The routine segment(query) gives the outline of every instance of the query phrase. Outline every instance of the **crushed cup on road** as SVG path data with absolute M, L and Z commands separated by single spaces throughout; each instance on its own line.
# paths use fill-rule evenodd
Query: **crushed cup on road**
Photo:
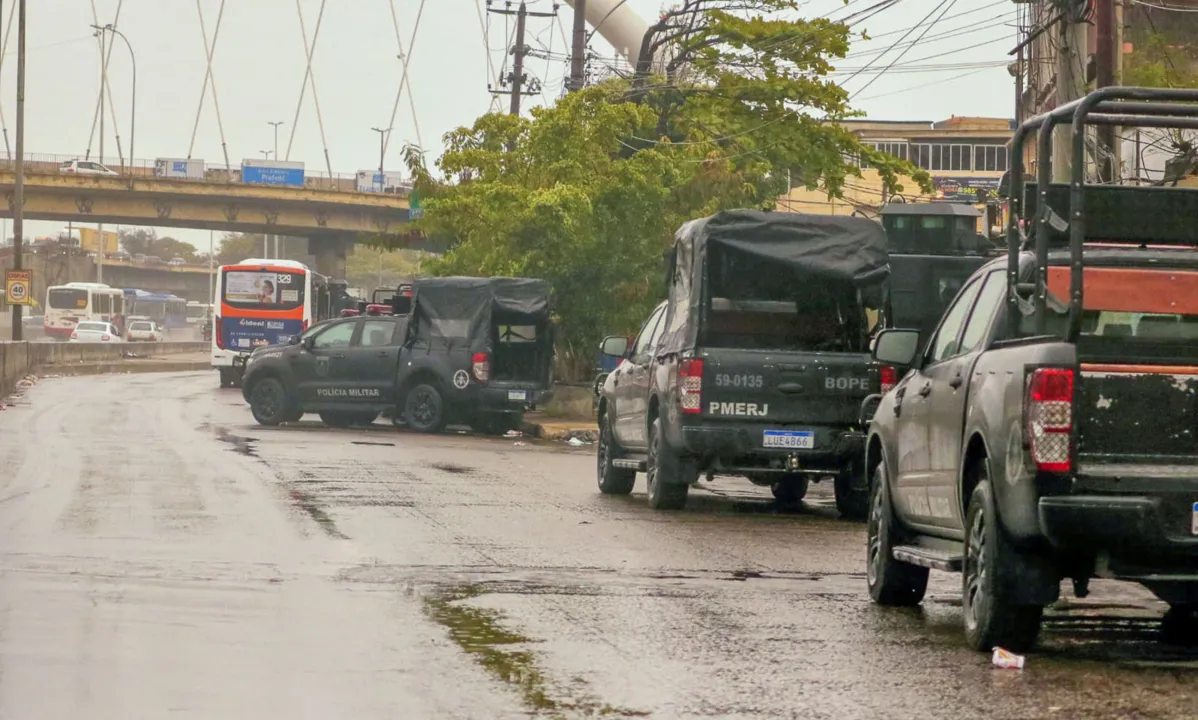
M 992 662 L 995 667 L 1006 669 L 1023 669 L 1025 664 L 1025 656 L 1016 654 L 1000 647 L 995 646 L 993 650 Z

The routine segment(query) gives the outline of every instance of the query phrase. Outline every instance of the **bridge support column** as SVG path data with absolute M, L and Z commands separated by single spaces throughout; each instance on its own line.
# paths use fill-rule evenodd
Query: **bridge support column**
M 346 261 L 347 253 L 354 241 L 355 237 L 354 233 L 340 233 L 308 238 L 308 253 L 314 257 L 315 271 L 330 278 L 343 279 L 346 274 Z

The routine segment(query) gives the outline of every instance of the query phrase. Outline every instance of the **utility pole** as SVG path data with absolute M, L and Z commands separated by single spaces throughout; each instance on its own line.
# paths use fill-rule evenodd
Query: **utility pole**
M 587 34 L 585 17 L 587 0 L 576 0 L 574 4 L 573 17 L 573 32 L 571 58 L 571 68 L 569 90 L 573 92 L 582 89 L 585 83 L 585 59 Z
M 1057 69 L 1056 90 L 1058 107 L 1078 99 L 1083 95 L 1086 82 L 1085 73 L 1088 55 L 1087 25 L 1079 15 L 1082 10 L 1072 9 L 1062 15 L 1058 26 L 1059 38 L 1057 45 Z M 1071 123 L 1062 123 L 1055 131 L 1052 170 L 1054 182 L 1069 182 L 1071 178 L 1072 145 L 1070 141 L 1071 133 Z M 1084 163 L 1087 157 L 1083 155 L 1078 161 Z
M 382 129 L 375 127 L 371 127 L 372 131 L 378 132 L 380 136 L 379 180 L 379 192 L 383 193 L 385 189 L 385 176 L 384 172 L 386 139 L 387 135 L 391 132 L 391 128 Z
M 520 114 L 522 96 L 534 95 L 540 92 L 540 84 L 535 78 L 528 81 L 528 89 L 524 89 L 527 79 L 524 74 L 524 60 L 527 53 L 527 48 L 525 42 L 527 17 L 540 17 L 551 18 L 556 17 L 556 13 L 531 12 L 527 10 L 526 4 L 522 1 L 517 11 L 488 9 L 489 13 L 517 16 L 517 26 L 515 43 L 510 52 L 513 56 L 513 69 L 506 79 L 510 87 L 510 91 L 492 90 L 493 94 L 511 94 L 510 113 L 514 115 Z
M 14 237 L 13 246 L 14 260 L 13 267 L 17 270 L 23 269 L 23 216 L 24 194 L 24 124 L 26 37 L 26 0 L 18 0 L 18 54 L 16 116 L 16 149 L 14 194 L 13 199 Z M 14 304 L 12 315 L 12 341 L 19 341 L 23 340 L 22 309 L 21 304 Z
M 1116 66 L 1115 43 L 1115 0 L 1096 0 L 1096 43 L 1095 54 L 1096 88 L 1103 88 L 1115 85 Z M 1116 148 L 1116 127 L 1107 125 L 1097 129 L 1098 145 L 1097 165 L 1101 183 L 1113 183 L 1117 178 L 1118 157 L 1114 155 Z
M 101 48 L 101 65 L 99 134 L 99 164 L 104 165 L 104 136 L 105 132 L 104 109 L 106 78 L 106 60 L 107 56 L 106 45 L 106 33 L 100 30 Z M 96 255 L 96 265 L 97 269 L 96 278 L 96 283 L 103 283 L 104 252 L 105 242 L 103 227 L 103 223 L 98 223 L 98 243 Z
M 276 160 L 278 156 L 278 129 L 280 125 L 285 123 L 282 121 L 268 121 L 269 125 L 273 126 L 274 134 L 274 148 L 273 153 Z

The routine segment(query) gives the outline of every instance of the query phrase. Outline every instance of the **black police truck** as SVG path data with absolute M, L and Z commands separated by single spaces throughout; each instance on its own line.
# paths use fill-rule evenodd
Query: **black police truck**
M 324 423 L 336 427 L 371 423 L 385 410 L 412 429 L 435 433 L 451 422 L 465 422 L 481 432 L 500 433 L 518 427 L 524 412 L 548 401 L 552 391 L 553 331 L 547 282 L 535 278 L 421 278 L 413 284 L 412 314 L 347 317 L 323 323 L 296 337 L 290 345 L 258 348 L 248 360 L 242 392 L 259 424 L 270 425 L 297 421 L 306 413 L 318 413 Z

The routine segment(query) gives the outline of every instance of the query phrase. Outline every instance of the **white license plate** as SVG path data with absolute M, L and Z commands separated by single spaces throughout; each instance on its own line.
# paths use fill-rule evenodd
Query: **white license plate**
M 1198 535 L 1198 502 L 1194 502 L 1192 506 L 1192 526 L 1191 530 L 1193 535 Z
M 791 431 L 765 430 L 763 440 L 763 446 L 767 448 L 814 449 L 814 431 Z
M 527 401 L 527 391 L 523 390 L 508 390 L 508 400 L 513 401 Z

